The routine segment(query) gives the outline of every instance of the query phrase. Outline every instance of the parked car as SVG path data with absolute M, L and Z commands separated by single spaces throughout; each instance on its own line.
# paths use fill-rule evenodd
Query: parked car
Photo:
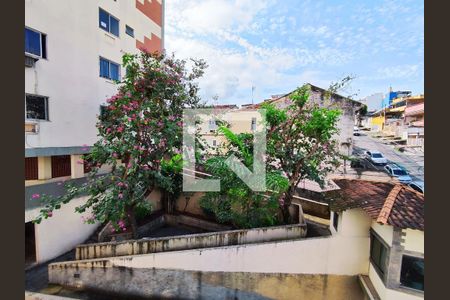
M 373 164 L 378 165 L 384 165 L 388 163 L 387 159 L 378 151 L 366 151 L 366 156 Z
M 355 126 L 354 127 L 353 135 L 356 136 L 360 136 L 361 134 L 361 132 L 359 128 Z
M 409 183 L 413 180 L 412 179 L 407 172 L 407 171 L 399 167 L 398 165 L 394 164 L 389 164 L 385 166 L 385 169 L 390 176 L 393 177 L 397 178 L 401 183 Z
M 424 194 L 424 182 L 422 181 L 413 181 L 408 184 L 408 185 L 415 190 L 423 194 Z

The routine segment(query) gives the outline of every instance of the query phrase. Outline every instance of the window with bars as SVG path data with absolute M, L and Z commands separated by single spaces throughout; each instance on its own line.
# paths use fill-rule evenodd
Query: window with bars
M 49 120 L 48 109 L 48 97 L 43 96 L 26 94 L 26 106 L 25 104 L 26 112 L 26 119 L 33 120 Z

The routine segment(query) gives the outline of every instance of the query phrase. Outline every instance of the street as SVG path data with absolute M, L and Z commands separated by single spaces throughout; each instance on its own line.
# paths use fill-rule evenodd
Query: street
M 360 136 L 354 136 L 354 146 L 353 155 L 362 155 L 365 151 L 370 150 L 376 150 L 382 153 L 386 158 L 390 162 L 395 163 L 400 166 L 407 170 L 411 177 L 415 180 L 424 180 L 424 156 L 419 154 L 403 153 L 397 150 L 395 150 L 393 145 L 386 144 L 381 140 L 370 136 L 363 132 Z M 378 170 L 384 171 L 383 166 L 372 166 Z

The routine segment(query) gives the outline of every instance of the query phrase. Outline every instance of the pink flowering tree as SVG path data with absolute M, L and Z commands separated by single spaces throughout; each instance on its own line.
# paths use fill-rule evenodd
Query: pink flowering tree
M 181 192 L 181 158 L 180 151 L 182 144 L 182 109 L 187 108 L 196 108 L 201 101 L 197 95 L 198 87 L 196 80 L 203 75 L 206 64 L 201 60 L 192 60 L 188 68 L 187 62 L 164 54 L 152 54 L 143 52 L 138 55 L 123 55 L 123 68 L 127 72 L 118 86 L 118 93 L 108 100 L 106 110 L 100 115 L 97 125 L 99 139 L 84 158 L 91 169 L 88 180 L 82 187 L 65 184 L 67 193 L 59 198 L 48 195 L 41 195 L 45 205 L 35 222 L 50 217 L 53 211 L 72 199 L 81 195 L 88 195 L 88 201 L 75 209 L 79 214 L 90 210 L 91 216 L 86 218 L 87 223 L 111 221 L 115 230 L 131 230 L 136 239 L 137 229 L 136 214 L 150 211 L 150 205 L 146 198 L 156 186 L 162 188 L 168 196 Z M 112 171 L 106 175 L 100 175 L 99 171 L 104 165 L 111 167 Z

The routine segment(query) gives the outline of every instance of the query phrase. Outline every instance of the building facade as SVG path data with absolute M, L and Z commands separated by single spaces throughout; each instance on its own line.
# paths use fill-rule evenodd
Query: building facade
M 117 90 L 115 82 L 123 77 L 125 71 L 121 66 L 123 53 L 137 53 L 142 49 L 152 52 L 162 51 L 164 43 L 164 0 L 102 0 L 88 1 L 68 0 L 64 1 L 50 0 L 25 0 L 25 173 L 26 197 L 36 191 L 43 193 L 57 192 L 60 188 L 55 185 L 57 181 L 83 178 L 86 170 L 80 157 L 97 141 L 97 129 L 95 125 L 106 99 L 115 94 Z M 42 229 L 46 226 L 45 221 L 40 225 L 27 224 L 29 236 L 34 236 L 36 249 L 35 261 L 40 262 L 50 259 L 61 253 L 57 250 L 50 253 L 39 251 L 38 233 L 45 236 L 46 244 L 51 244 L 52 240 L 67 235 L 68 231 L 60 230 L 47 234 Z M 70 220 L 78 231 L 86 232 L 70 243 L 74 245 L 82 241 L 94 229 L 79 224 L 81 220 Z M 26 199 L 25 223 L 30 221 L 40 208 Z M 55 213 L 55 218 L 63 221 L 66 217 L 57 215 L 71 212 L 62 209 Z

